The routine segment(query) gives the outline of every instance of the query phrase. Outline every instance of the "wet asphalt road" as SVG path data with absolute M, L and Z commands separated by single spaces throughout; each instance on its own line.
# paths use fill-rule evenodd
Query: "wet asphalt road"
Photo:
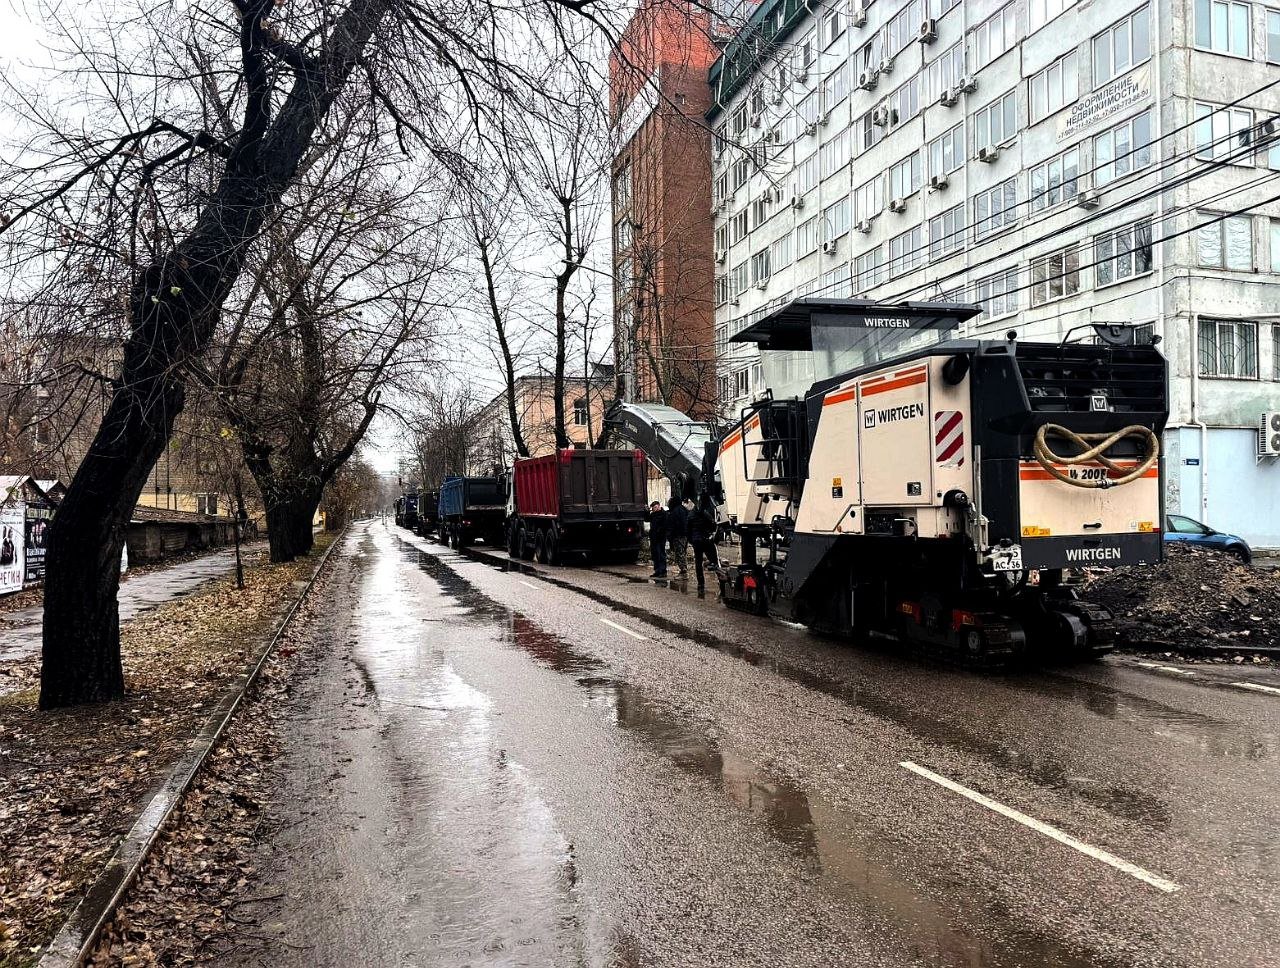
M 279 965 L 622 965 L 1268 966 L 1280 963 L 1280 838 L 1276 830 L 1280 695 L 1230 685 L 1237 680 L 1280 688 L 1270 671 L 1198 667 L 1193 676 L 1115 658 L 1095 665 L 988 676 L 820 639 L 795 628 L 730 612 L 711 599 L 601 571 L 508 568 L 504 554 L 453 552 L 382 522 L 357 526 L 338 549 L 321 616 L 306 633 L 320 647 L 289 724 L 278 795 L 263 829 L 261 943 L 243 962 Z

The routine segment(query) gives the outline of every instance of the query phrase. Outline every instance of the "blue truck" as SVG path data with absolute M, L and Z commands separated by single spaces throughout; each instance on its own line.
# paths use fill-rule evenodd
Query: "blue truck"
M 440 539 L 456 550 L 479 539 L 490 545 L 501 546 L 505 545 L 505 532 L 507 493 L 507 482 L 503 476 L 477 477 L 452 476 L 445 479 L 440 488 L 438 530 Z

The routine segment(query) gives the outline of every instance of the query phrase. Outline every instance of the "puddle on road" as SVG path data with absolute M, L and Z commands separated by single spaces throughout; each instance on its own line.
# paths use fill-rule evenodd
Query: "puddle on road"
M 955 968 L 1004 968 L 1008 966 L 1053 965 L 1062 968 L 1104 968 L 1111 962 L 1097 957 L 1083 958 L 1053 940 L 1016 926 L 999 904 L 967 898 L 960 884 L 945 885 L 951 892 L 945 901 L 919 896 L 919 885 L 902 878 L 897 844 L 871 842 L 851 817 L 794 785 L 773 778 L 749 760 L 723 748 L 700 729 L 672 717 L 642 689 L 612 674 L 606 663 L 487 596 L 441 559 L 415 550 L 405 553 L 474 618 L 506 629 L 509 642 L 543 666 L 572 677 L 590 706 L 598 707 L 612 724 L 638 737 L 676 767 L 719 788 L 736 808 L 759 819 L 765 832 L 816 870 L 827 888 L 874 923 L 892 922 L 918 963 Z M 999 925 L 998 933 L 980 937 L 963 929 L 962 924 Z

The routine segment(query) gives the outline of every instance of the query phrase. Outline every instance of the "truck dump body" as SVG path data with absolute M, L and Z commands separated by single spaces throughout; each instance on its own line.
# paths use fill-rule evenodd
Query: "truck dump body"
M 515 556 L 548 560 L 567 553 L 593 553 L 627 558 L 638 551 L 646 504 L 647 488 L 644 455 L 642 451 L 616 450 L 563 449 L 552 455 L 518 460 L 513 470 L 515 514 L 509 528 L 508 549 Z

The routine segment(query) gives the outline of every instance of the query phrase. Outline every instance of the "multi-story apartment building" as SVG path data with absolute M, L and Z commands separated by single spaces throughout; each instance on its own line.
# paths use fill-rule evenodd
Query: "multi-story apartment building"
M 703 117 L 712 104 L 707 72 L 719 52 L 711 41 L 711 19 L 706 9 L 686 1 L 644 0 L 635 11 L 609 64 L 611 122 L 616 151 L 612 167 L 613 255 L 615 283 L 615 351 L 621 399 L 665 403 L 702 418 L 714 411 L 715 359 L 713 339 L 714 277 L 711 246 L 710 183 L 710 134 Z
M 764 387 L 756 348 L 727 342 L 740 329 L 791 298 L 810 295 L 962 301 L 983 305 L 969 333 L 1016 332 L 1021 339 L 1057 340 L 1087 323 L 1132 322 L 1160 339 L 1170 364 L 1171 420 L 1165 439 L 1168 508 L 1244 534 L 1260 545 L 1280 546 L 1280 465 L 1259 455 L 1259 415 L 1280 407 L 1280 119 L 1280 7 L 1240 0 L 1095 0 L 765 0 L 713 67 L 713 202 L 717 267 L 716 334 L 721 396 L 731 411 Z

